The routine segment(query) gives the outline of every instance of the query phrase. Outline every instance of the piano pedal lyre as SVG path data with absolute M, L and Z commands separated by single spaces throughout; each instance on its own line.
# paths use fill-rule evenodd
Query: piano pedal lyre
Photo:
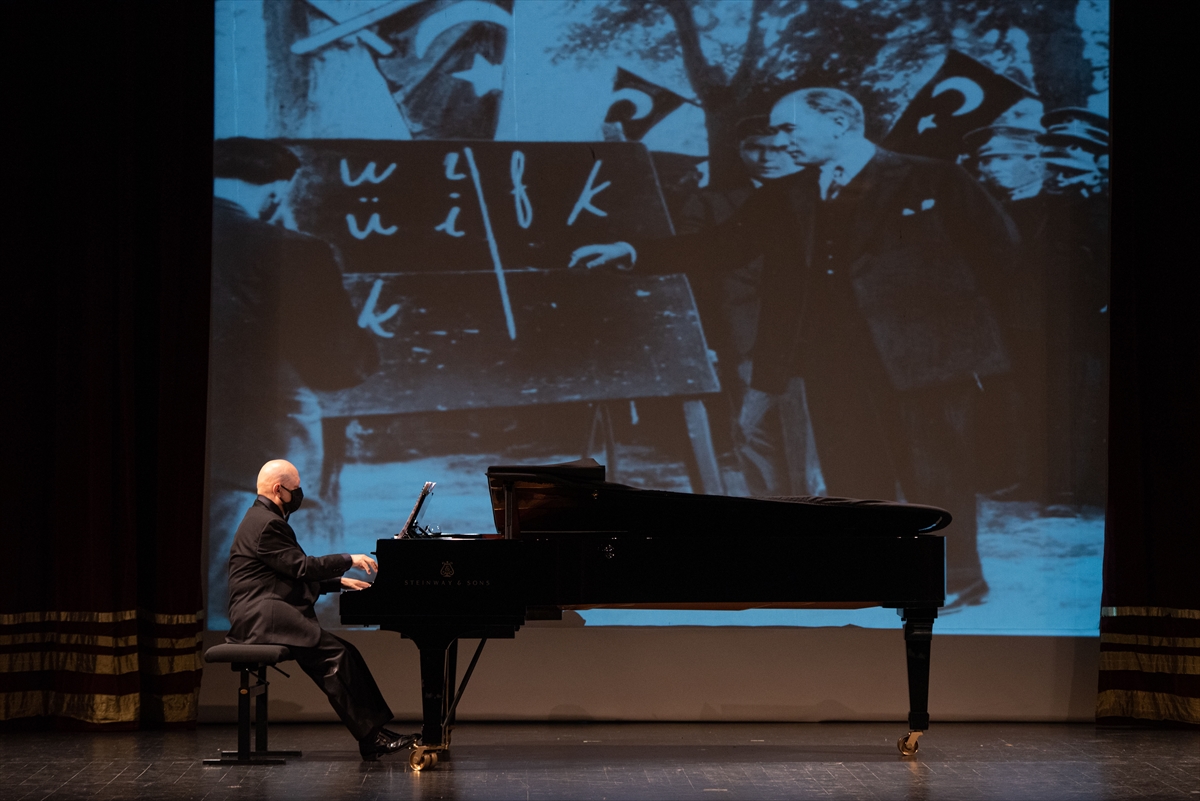
M 902 756 L 914 756 L 917 752 L 919 747 L 918 738 L 925 732 L 919 731 L 909 731 L 905 736 L 900 738 L 897 742 L 898 748 Z

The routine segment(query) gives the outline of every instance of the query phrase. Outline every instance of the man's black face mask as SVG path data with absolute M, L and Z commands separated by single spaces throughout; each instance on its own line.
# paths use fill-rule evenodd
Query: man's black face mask
M 288 490 L 291 496 L 289 501 L 282 503 L 282 509 L 286 515 L 290 515 L 300 508 L 303 500 L 303 489 L 298 485 L 295 489 Z M 280 489 L 288 489 L 282 487 Z

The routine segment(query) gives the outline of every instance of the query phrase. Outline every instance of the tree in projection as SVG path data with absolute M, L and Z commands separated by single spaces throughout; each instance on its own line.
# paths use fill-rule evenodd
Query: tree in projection
M 952 46 L 986 63 L 997 71 L 1040 92 L 1046 107 L 1084 104 L 1094 91 L 1093 64 L 1084 58 L 1085 38 L 1077 20 L 1080 3 L 1075 0 L 961 0 L 957 3 L 934 0 L 614 0 L 607 2 L 573 0 L 584 19 L 569 26 L 554 57 L 558 60 L 618 52 L 644 62 L 679 65 L 704 113 L 709 143 L 711 181 L 715 187 L 735 183 L 741 173 L 734 133 L 739 118 L 766 111 L 772 99 L 791 89 L 821 85 L 843 88 L 858 97 L 867 111 L 870 136 L 878 139 L 919 86 L 921 76 Z M 1082 0 L 1082 4 L 1102 14 L 1105 0 Z

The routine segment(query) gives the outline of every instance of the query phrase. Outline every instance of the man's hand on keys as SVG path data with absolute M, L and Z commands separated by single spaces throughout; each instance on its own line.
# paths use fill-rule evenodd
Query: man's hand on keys
M 362 554 L 352 554 L 352 568 L 356 568 L 362 570 L 369 576 L 378 571 L 378 565 L 376 561 L 368 555 Z

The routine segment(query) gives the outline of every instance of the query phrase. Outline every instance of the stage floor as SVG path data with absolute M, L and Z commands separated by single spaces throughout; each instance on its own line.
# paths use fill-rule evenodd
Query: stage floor
M 281 724 L 271 727 L 271 747 L 303 749 L 305 755 L 282 766 L 203 766 L 200 760 L 237 743 L 233 725 L 203 725 L 192 731 L 109 733 L 0 733 L 0 799 L 323 799 L 737 799 L 1040 799 L 1200 799 L 1200 731 L 1047 724 L 935 724 L 913 759 L 900 758 L 895 746 L 902 724 L 499 724 L 465 723 L 455 731 L 453 759 L 431 771 L 412 773 L 401 754 L 376 763 L 362 764 L 351 736 L 335 724 Z

